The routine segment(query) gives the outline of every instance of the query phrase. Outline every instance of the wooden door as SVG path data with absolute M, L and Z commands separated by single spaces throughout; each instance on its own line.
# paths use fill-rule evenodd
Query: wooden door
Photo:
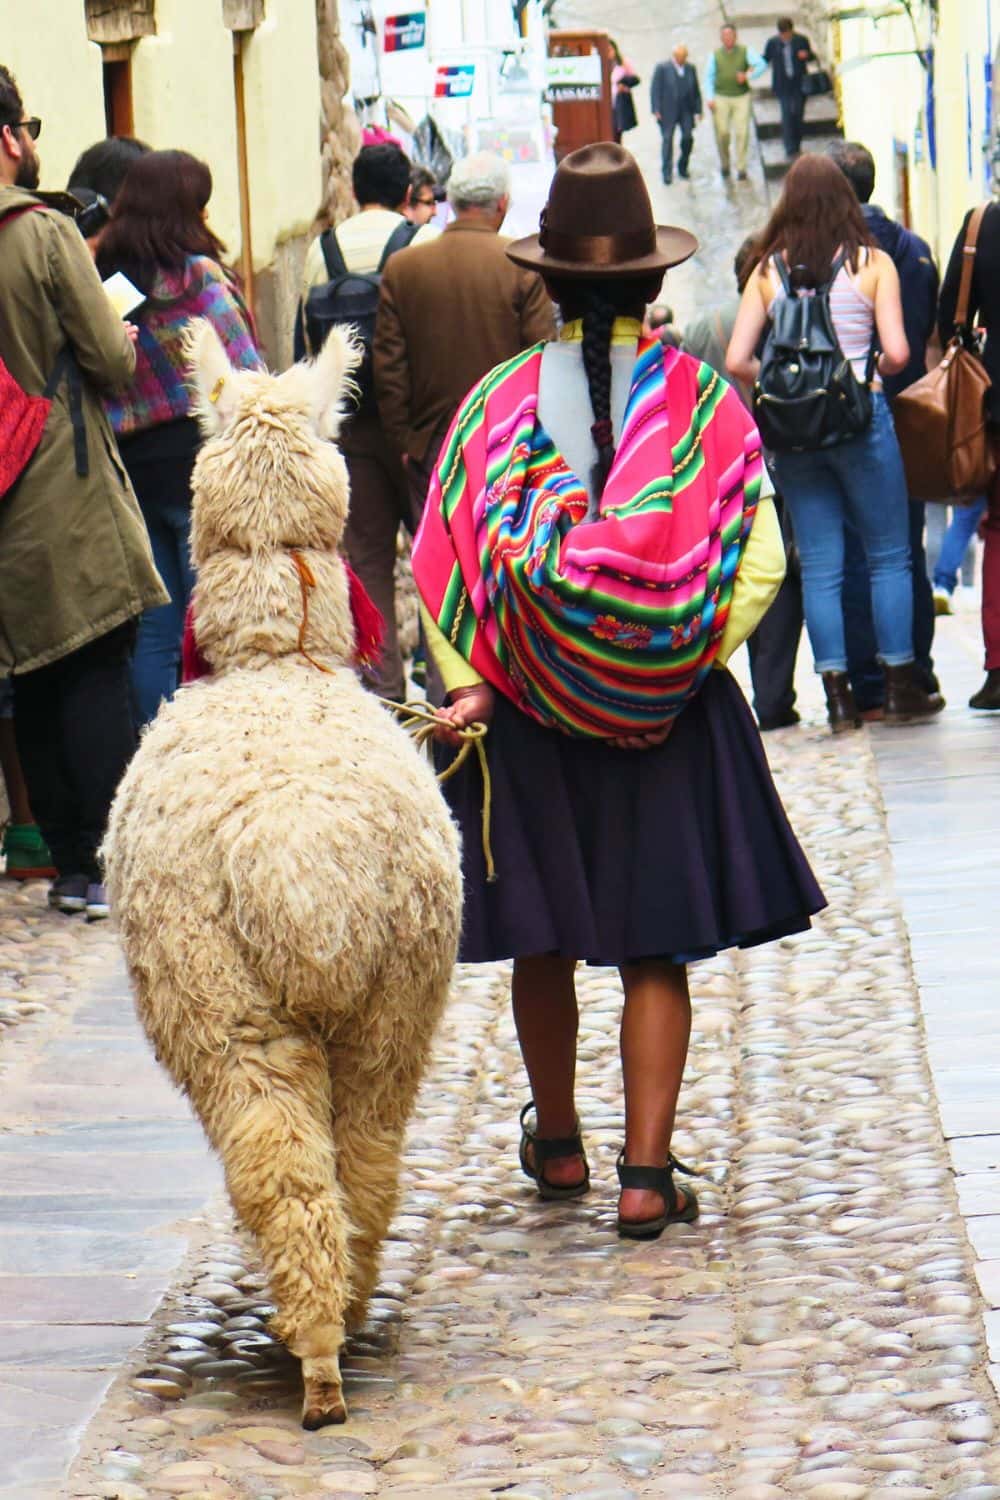
M 553 108 L 553 122 L 556 128 L 555 155 L 557 162 L 569 153 L 594 142 L 613 140 L 611 73 L 614 63 L 609 34 L 604 31 L 557 31 L 550 32 L 548 50 L 550 60 L 548 98 Z M 560 67 L 560 58 L 567 61 Z

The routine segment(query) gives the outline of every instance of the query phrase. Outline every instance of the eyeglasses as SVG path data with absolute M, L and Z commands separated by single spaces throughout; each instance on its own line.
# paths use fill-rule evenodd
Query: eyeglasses
M 436 200 L 432 197 L 430 198 L 418 198 L 414 200 L 414 206 L 436 208 Z
M 42 126 L 42 121 L 37 117 L 31 117 L 31 118 L 17 122 L 10 128 L 15 129 L 24 129 L 32 140 L 37 140 L 40 134 Z

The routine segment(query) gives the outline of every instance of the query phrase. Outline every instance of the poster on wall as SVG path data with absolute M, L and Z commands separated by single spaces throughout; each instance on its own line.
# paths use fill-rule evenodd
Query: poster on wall
M 387 53 L 412 50 L 424 47 L 426 42 L 426 12 L 421 10 L 389 15 L 386 16 L 383 29 L 383 49 Z
M 472 95 L 475 81 L 475 64 L 462 64 L 459 65 L 438 66 L 435 75 L 434 98 L 467 98 Z

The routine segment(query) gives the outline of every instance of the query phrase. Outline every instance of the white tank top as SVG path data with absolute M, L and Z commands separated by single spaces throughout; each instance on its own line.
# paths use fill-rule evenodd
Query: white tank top
M 830 290 L 830 306 L 833 325 L 845 357 L 849 360 L 858 379 L 864 382 L 867 374 L 867 365 L 875 322 L 873 301 L 862 293 L 856 276 L 852 275 L 845 264 L 839 271 Z M 778 274 L 772 262 L 769 271 L 776 298 L 786 296 Z M 869 251 L 862 246 L 859 256 L 859 265 L 867 264 Z

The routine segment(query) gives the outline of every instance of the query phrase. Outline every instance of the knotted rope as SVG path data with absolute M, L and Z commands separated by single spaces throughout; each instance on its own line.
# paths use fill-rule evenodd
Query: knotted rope
M 482 845 L 488 883 L 497 880 L 491 842 L 492 781 L 484 742 L 488 727 L 479 721 L 462 728 L 451 728 L 462 742 L 455 757 L 444 771 L 436 773 L 437 781 L 442 784 L 456 774 L 474 748 L 478 756 L 483 783 L 482 828 Z M 378 702 L 399 720 L 401 726 L 414 740 L 419 749 L 423 749 L 433 737 L 441 722 L 434 712 L 421 703 L 399 703 L 379 697 Z M 297 549 L 288 549 L 299 578 L 302 612 L 297 641 L 297 650 L 313 666 L 324 673 L 331 674 L 334 670 L 311 655 L 305 645 L 309 619 L 309 595 L 316 586 L 316 579 L 306 560 Z

